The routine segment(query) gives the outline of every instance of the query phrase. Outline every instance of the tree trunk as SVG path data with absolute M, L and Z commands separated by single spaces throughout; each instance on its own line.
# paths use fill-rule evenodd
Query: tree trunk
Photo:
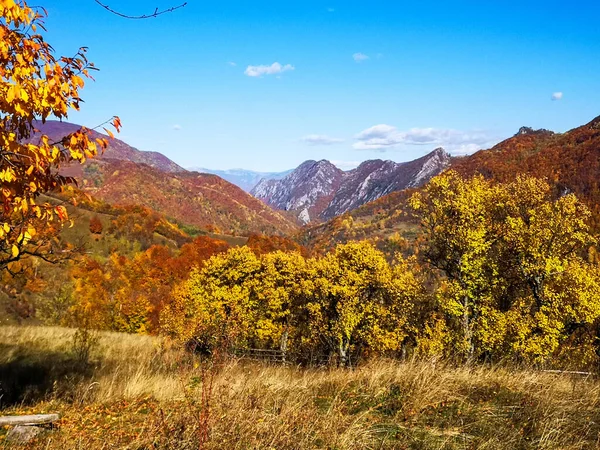
M 287 349 L 288 337 L 288 330 L 286 329 L 282 334 L 280 340 L 280 350 L 282 354 L 282 362 L 286 362 Z
M 339 344 L 339 348 L 340 366 L 345 367 L 349 365 L 348 354 L 349 344 L 349 340 L 341 339 Z
M 465 296 L 463 300 L 463 315 L 462 320 L 463 334 L 467 348 L 467 356 L 469 360 L 473 358 L 474 352 L 474 348 L 472 338 L 472 328 L 471 319 L 469 311 L 469 301 L 468 296 Z

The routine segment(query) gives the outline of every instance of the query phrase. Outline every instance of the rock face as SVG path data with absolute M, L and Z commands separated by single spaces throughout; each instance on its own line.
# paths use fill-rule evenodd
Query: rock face
M 296 169 L 281 180 L 263 180 L 256 185 L 251 194 L 273 207 L 278 209 L 295 212 L 297 216 L 304 224 L 318 217 L 337 193 L 345 173 L 327 160 L 315 161 L 310 160 L 303 163 Z
M 328 161 L 307 161 L 281 180 L 263 180 L 251 191 L 253 195 L 275 208 L 294 212 L 301 221 L 305 223 L 319 219 L 329 219 L 393 192 L 422 185 L 434 176 L 442 172 L 450 163 L 450 156 L 440 148 L 419 159 L 403 163 L 396 163 L 392 161 L 374 160 L 367 161 L 351 171 L 343 172 Z
M 545 129 L 540 129 L 536 130 L 530 127 L 524 126 L 519 129 L 519 130 L 514 136 L 514 137 L 526 135 L 546 135 L 550 136 L 555 134 L 555 133 L 549 130 Z

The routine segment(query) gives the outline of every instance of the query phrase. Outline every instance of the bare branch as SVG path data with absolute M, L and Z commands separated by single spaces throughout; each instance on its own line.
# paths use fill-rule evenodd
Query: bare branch
M 133 16 L 122 13 L 115 10 L 98 0 L 94 0 L 96 3 L 108 11 L 120 17 L 128 19 L 133 19 L 135 20 L 140 19 L 144 19 L 153 18 L 163 14 L 172 12 L 178 9 L 185 7 L 188 3 L 186 2 L 178 6 L 176 6 L 160 11 L 157 7 L 152 14 L 146 14 L 137 16 Z

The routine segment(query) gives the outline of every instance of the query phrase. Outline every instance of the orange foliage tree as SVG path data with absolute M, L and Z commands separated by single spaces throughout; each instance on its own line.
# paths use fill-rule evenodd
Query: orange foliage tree
M 71 274 L 74 280 L 76 296 L 70 315 L 70 321 L 75 324 L 93 328 L 137 333 L 152 332 L 157 329 L 159 312 L 171 302 L 173 287 L 186 278 L 192 269 L 201 265 L 212 256 L 225 251 L 230 247 L 226 242 L 202 236 L 182 246 L 178 254 L 166 246 L 154 245 L 130 258 L 114 254 L 105 262 L 100 262 L 87 256 L 81 263 L 74 266 Z
M 2 207 L 0 211 L 0 270 L 27 254 L 41 253 L 35 237 L 43 226 L 51 221 L 63 222 L 68 219 L 66 210 L 63 205 L 55 206 L 37 201 L 40 194 L 73 182 L 71 178 L 61 176 L 58 170 L 63 164 L 74 161 L 83 162 L 108 145 L 105 139 L 91 139 L 87 129 L 83 128 L 54 143 L 45 135 L 34 137 L 36 121 L 44 122 L 48 117 L 67 118 L 69 108 L 78 110 L 81 100 L 79 93 L 94 66 L 85 57 L 86 48 L 80 48 L 73 57 L 56 57 L 52 48 L 38 31 L 44 30 L 43 21 L 46 15 L 45 9 L 28 7 L 25 1 L 1 0 L 0 6 L 0 175 Z M 118 131 L 120 121 L 116 116 L 112 122 Z

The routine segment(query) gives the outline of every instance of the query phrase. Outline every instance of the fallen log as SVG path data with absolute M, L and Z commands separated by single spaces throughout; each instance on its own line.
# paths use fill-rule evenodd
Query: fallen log
M 0 426 L 34 425 L 49 424 L 56 421 L 60 419 L 60 414 L 38 414 L 36 415 L 10 416 L 0 416 Z

